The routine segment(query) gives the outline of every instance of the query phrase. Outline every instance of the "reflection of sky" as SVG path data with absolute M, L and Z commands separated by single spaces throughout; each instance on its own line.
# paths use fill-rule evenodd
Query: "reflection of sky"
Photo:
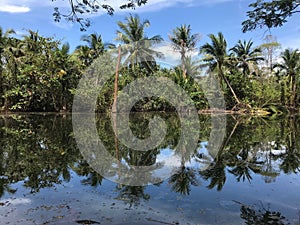
M 250 184 L 247 180 L 244 182 L 237 182 L 235 177 L 226 170 L 226 183 L 221 191 L 206 188 L 209 182 L 201 180 L 200 186 L 195 187 L 191 185 L 191 191 L 189 196 L 183 196 L 171 190 L 168 180 L 158 186 L 153 185 L 145 187 L 144 193 L 150 194 L 150 199 L 146 201 L 141 200 L 141 204 L 131 208 L 118 196 L 120 192 L 115 188 L 119 185 L 104 179 L 101 186 L 95 187 L 84 185 L 80 182 L 87 177 L 79 176 L 71 170 L 71 178 L 70 182 L 64 182 L 51 188 L 43 188 L 39 193 L 30 194 L 30 189 L 23 187 L 23 182 L 19 182 L 11 187 L 19 190 L 14 194 L 6 194 L 0 198 L 0 202 L 6 204 L 0 207 L 0 224 L 5 224 L 10 222 L 10 224 L 23 225 L 42 224 L 47 222 L 52 225 L 65 224 L 76 224 L 74 220 L 84 220 L 88 219 L 100 222 L 104 224 L 111 220 L 110 224 L 123 224 L 124 220 L 132 222 L 137 220 L 144 222 L 138 224 L 148 224 L 146 218 L 150 218 L 172 224 L 175 221 L 181 224 L 243 224 L 240 218 L 240 205 L 234 202 L 235 201 L 248 205 L 256 209 L 260 209 L 264 208 L 271 211 L 278 211 L 288 218 L 292 218 L 289 222 L 297 221 L 298 217 L 299 202 L 300 176 L 296 174 L 292 174 L 286 175 L 282 174 L 272 183 L 266 183 L 261 179 L 261 175 L 252 174 L 253 178 Z M 158 158 L 163 159 L 172 158 L 173 150 L 167 148 L 162 150 Z M 202 142 L 197 152 L 205 153 L 205 147 L 208 142 Z
M 186 166 L 191 167 L 195 169 L 199 169 L 202 170 L 206 169 L 211 162 L 213 162 L 214 159 L 210 154 L 207 149 L 208 142 L 206 141 L 202 141 L 204 142 L 200 142 L 200 146 L 197 150 L 197 154 L 193 157 L 192 157 L 190 161 L 185 164 Z M 200 157 L 200 158 L 198 157 L 199 155 Z

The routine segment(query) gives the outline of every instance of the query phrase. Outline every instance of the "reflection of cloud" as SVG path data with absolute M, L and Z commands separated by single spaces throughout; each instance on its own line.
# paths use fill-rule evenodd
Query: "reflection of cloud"
M 31 200 L 28 198 L 11 198 L 9 199 L 3 199 L 3 202 L 7 202 L 8 204 L 17 205 L 23 204 L 27 204 L 31 203 Z

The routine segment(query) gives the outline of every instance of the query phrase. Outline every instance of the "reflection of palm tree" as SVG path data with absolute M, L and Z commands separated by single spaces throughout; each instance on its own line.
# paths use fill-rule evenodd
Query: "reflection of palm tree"
M 242 178 L 242 181 L 245 181 L 246 178 L 249 182 L 252 180 L 251 172 L 258 173 L 260 173 L 261 169 L 261 164 L 263 164 L 263 162 L 258 162 L 256 158 L 254 157 L 250 159 L 249 158 L 249 154 L 248 150 L 244 150 L 244 148 L 239 155 L 234 158 L 234 164 L 233 169 L 229 170 L 229 172 L 233 174 L 237 177 L 237 181 L 239 182 Z
M 208 186 L 209 190 L 210 189 L 214 188 L 217 184 L 217 190 L 220 191 L 223 187 L 225 183 L 226 179 L 225 167 L 226 167 L 232 156 L 230 153 L 224 151 L 233 135 L 238 127 L 240 123 L 239 119 L 237 122 L 236 120 L 236 122 L 227 138 L 224 140 L 216 156 L 215 155 L 215 160 L 207 169 L 203 171 L 199 171 L 199 174 L 206 180 L 210 179 L 211 180 L 209 185 Z M 226 160 L 229 159 L 228 161 Z
M 243 204 L 238 202 L 241 206 L 240 212 L 241 211 L 240 217 L 244 220 L 246 225 L 254 225 L 252 224 L 259 225 L 264 225 L 268 224 L 279 225 L 291 224 L 286 221 L 284 216 L 282 216 L 280 212 L 270 211 L 266 209 L 260 209 L 256 210 L 252 207 Z
M 225 158 L 219 158 L 219 159 L 210 165 L 209 168 L 203 171 L 199 171 L 199 174 L 204 178 L 202 179 L 206 180 L 210 179 L 210 183 L 208 186 L 209 189 L 211 189 L 217 186 L 217 190 L 220 191 L 223 187 L 226 181 L 226 175 L 225 171 L 226 163 L 224 159 Z
M 119 195 L 115 198 L 118 200 L 124 201 L 127 204 L 129 204 L 129 207 L 136 206 L 140 204 L 141 199 L 146 200 L 146 201 L 150 199 L 150 195 L 145 193 L 144 194 L 145 187 L 139 186 L 133 186 L 121 185 L 116 187 L 119 192 Z
M 79 161 L 77 166 L 74 169 L 79 176 L 86 176 L 87 178 L 82 180 L 81 183 L 93 186 L 101 185 L 103 177 L 99 174 L 93 170 L 91 168 L 89 164 L 85 161 Z
M 292 117 L 289 122 L 290 123 L 289 125 L 290 131 L 287 136 L 286 139 L 286 152 L 277 156 L 273 156 L 274 158 L 278 158 L 282 159 L 282 162 L 280 166 L 284 173 L 295 173 L 300 172 L 300 141 L 299 134 L 298 121 L 295 116 L 292 116 Z
M 174 191 L 184 195 L 189 195 L 189 194 L 191 190 L 191 185 L 196 186 L 200 185 L 199 184 L 199 182 L 197 179 L 195 170 L 191 168 L 183 166 L 181 166 L 179 170 L 169 178 L 169 183 L 172 184 L 172 190 L 174 190 Z

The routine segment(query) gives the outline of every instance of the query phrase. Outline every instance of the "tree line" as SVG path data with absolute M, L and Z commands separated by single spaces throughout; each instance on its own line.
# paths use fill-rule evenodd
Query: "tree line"
M 68 43 L 64 44 L 52 37 L 45 37 L 34 31 L 30 30 L 21 38 L 16 37 L 13 30 L 0 31 L 0 106 L 2 111 L 70 111 L 72 107 L 72 102 L 79 80 L 85 75 L 85 71 L 96 60 L 102 57 L 109 57 L 110 65 L 104 65 L 112 73 L 112 77 L 105 85 L 99 96 L 97 111 L 109 111 L 116 100 L 116 93 L 136 78 L 146 76 L 161 76 L 169 78 L 182 87 L 190 96 L 198 110 L 205 110 L 210 108 L 203 91 L 195 80 L 204 79 L 199 75 L 205 66 L 217 77 L 224 95 L 227 109 L 242 110 L 249 112 L 259 109 L 274 113 L 299 110 L 300 53 L 298 49 L 285 49 L 278 58 L 275 53 L 281 45 L 269 34 L 262 45 L 256 47 L 252 40 L 240 40 L 233 46 L 228 47 L 226 39 L 221 32 L 209 35 L 210 41 L 199 46 L 199 34 L 193 33 L 190 25 L 184 24 L 173 29 L 168 39 L 174 50 L 180 54 L 181 64 L 170 68 L 164 68 L 156 62 L 156 58 L 163 58 L 163 53 L 153 50 L 154 46 L 162 42 L 163 38 L 159 34 L 149 38 L 144 30 L 151 25 L 149 20 L 141 20 L 138 15 L 130 15 L 123 21 L 119 21 L 116 40 L 120 45 L 103 42 L 101 35 L 94 33 L 82 36 L 81 40 L 86 44 L 79 45 L 72 53 Z M 149 98 L 142 100 L 135 105 L 134 110 L 141 111 L 160 110 L 165 111 L 174 110 L 164 99 Z M 123 50 L 118 53 L 107 56 L 111 49 L 119 49 Z M 199 56 L 196 60 L 190 56 L 190 52 L 197 52 Z

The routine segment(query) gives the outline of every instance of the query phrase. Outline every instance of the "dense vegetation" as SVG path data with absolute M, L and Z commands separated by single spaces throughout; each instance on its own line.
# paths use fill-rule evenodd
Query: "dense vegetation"
M 123 22 L 119 22 L 116 40 L 120 43 L 119 48 L 127 55 L 109 54 L 104 54 L 117 47 L 113 44 L 105 44 L 100 35 L 95 33 L 82 37 L 82 41 L 86 43 L 77 47 L 73 52 L 69 51 L 70 47 L 51 37 L 44 37 L 31 30 L 22 38 L 17 38 L 12 30 L 0 31 L 0 106 L 2 111 L 71 111 L 73 98 L 80 78 L 85 75 L 84 71 L 98 58 L 107 57 L 111 65 L 99 65 L 107 68 L 112 74 L 111 78 L 105 85 L 100 94 L 97 108 L 98 112 L 111 110 L 117 91 L 138 77 L 153 76 L 160 76 L 169 78 L 182 87 L 190 96 L 193 100 L 197 109 L 202 110 L 209 109 L 209 105 L 202 90 L 195 80 L 203 79 L 199 75 L 203 67 L 208 66 L 219 81 L 225 98 L 227 109 L 246 109 L 248 113 L 254 109 L 265 109 L 270 112 L 298 111 L 300 99 L 299 91 L 300 79 L 300 53 L 298 49 L 286 49 L 277 57 L 275 53 L 280 45 L 270 34 L 262 45 L 256 47 L 251 40 L 240 40 L 235 46 L 227 46 L 227 41 L 221 32 L 209 35 L 210 41 L 199 46 L 199 37 L 197 33 L 192 33 L 191 25 L 182 25 L 174 29 L 169 37 L 173 47 L 180 55 L 181 63 L 173 68 L 164 68 L 154 60 L 164 57 L 162 53 L 153 50 L 156 44 L 163 42 L 161 36 L 146 37 L 145 28 L 151 24 L 148 20 L 141 21 L 137 15 L 131 15 Z M 164 111 L 173 110 L 172 106 L 166 103 L 164 99 L 148 98 L 142 100 L 135 105 L 134 110 L 139 111 L 160 110 Z M 199 58 L 191 58 L 189 52 L 199 52 Z M 140 45 L 134 45 L 137 41 Z M 118 57 L 123 59 L 121 63 Z

